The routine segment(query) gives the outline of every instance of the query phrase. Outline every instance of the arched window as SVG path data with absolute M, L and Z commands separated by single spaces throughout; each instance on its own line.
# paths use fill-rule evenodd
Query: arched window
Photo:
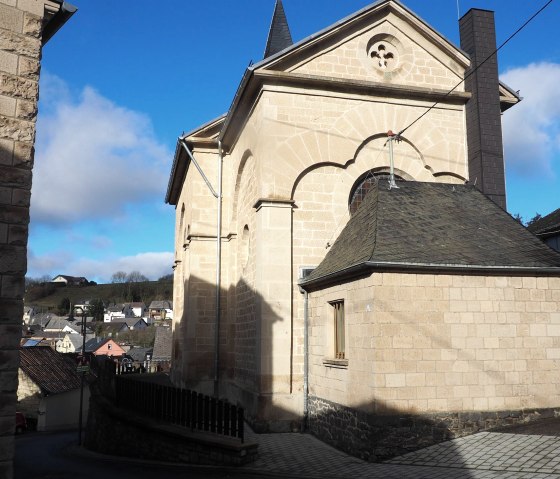
M 367 195 L 372 187 L 380 181 L 384 181 L 389 182 L 390 173 L 383 171 L 373 173 L 369 172 L 357 181 L 350 196 L 349 206 L 350 214 L 352 215 L 357 211 L 363 200 Z M 394 175 L 395 180 L 403 181 L 403 178 L 398 175 Z

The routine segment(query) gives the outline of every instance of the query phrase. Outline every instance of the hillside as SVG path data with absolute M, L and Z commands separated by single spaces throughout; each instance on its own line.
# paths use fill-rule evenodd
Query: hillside
M 75 304 L 84 300 L 101 299 L 107 304 L 130 302 L 144 302 L 148 307 L 152 300 L 171 300 L 173 295 L 173 281 L 149 281 L 147 282 L 117 283 L 81 286 L 55 286 L 51 283 L 47 283 L 30 288 L 26 293 L 24 299 L 25 304 L 36 306 L 45 311 L 56 310 L 58 306 L 65 298 L 69 299 L 71 304 Z

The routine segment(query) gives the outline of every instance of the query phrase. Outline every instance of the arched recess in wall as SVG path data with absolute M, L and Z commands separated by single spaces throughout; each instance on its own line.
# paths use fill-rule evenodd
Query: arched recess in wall
M 240 161 L 237 171 L 233 196 L 232 206 L 231 221 L 231 229 L 235 229 L 235 224 L 237 220 L 238 211 L 239 193 L 242 183 L 242 178 L 247 166 L 251 167 L 253 162 L 253 155 L 251 150 L 246 150 L 243 154 Z

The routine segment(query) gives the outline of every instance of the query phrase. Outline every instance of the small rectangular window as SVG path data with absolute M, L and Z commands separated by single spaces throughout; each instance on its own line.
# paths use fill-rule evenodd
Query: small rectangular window
M 333 308 L 334 318 L 334 350 L 336 359 L 345 359 L 345 329 L 344 306 L 344 300 L 338 300 L 330 303 Z

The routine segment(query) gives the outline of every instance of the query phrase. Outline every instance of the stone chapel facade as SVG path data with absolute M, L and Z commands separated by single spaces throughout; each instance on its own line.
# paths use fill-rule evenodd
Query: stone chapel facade
M 401 132 L 400 141 L 394 142 L 393 165 L 395 175 L 402 180 L 463 185 L 468 180 L 505 210 L 505 193 L 500 114 L 519 101 L 518 95 L 498 80 L 495 57 L 461 83 L 468 73 L 492 51 L 487 38 L 495 40 L 492 11 L 472 10 L 461 19 L 462 49 L 455 46 L 397 0 L 382 0 L 299 42 L 292 44 L 281 1 L 277 2 L 265 59 L 247 68 L 228 113 L 179 138 L 165 202 L 176 207 L 172 381 L 205 393 L 216 393 L 244 406 L 251 424 L 259 431 L 300 429 L 304 413 L 307 388 L 305 337 L 305 301 L 298 283 L 312 269 L 320 264 L 351 216 L 354 204 L 362 199 L 372 178 L 390 173 L 388 132 Z M 217 224 L 221 224 L 219 246 L 216 241 Z M 340 370 L 330 369 L 327 374 L 341 374 Z M 414 121 L 435 104 L 425 117 Z

